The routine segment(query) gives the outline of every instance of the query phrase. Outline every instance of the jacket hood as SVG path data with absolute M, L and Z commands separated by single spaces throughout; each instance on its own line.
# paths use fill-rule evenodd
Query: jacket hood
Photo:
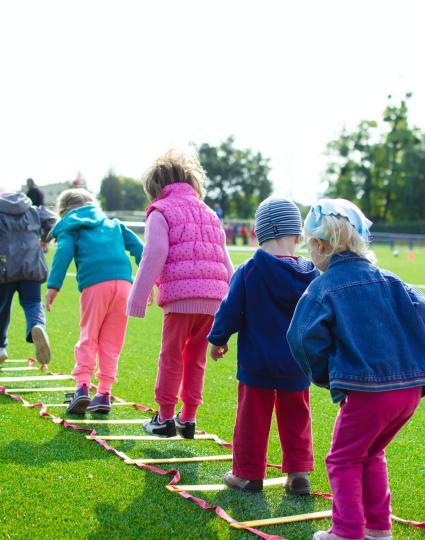
M 311 281 L 320 275 L 312 262 L 301 257 L 295 259 L 288 257 L 280 258 L 270 254 L 260 248 L 256 252 L 253 258 L 264 279 L 264 282 L 270 293 L 276 300 L 284 302 L 297 302 Z
M 14 193 L 7 193 L 0 196 L 0 212 L 5 214 L 18 215 L 25 213 L 32 205 L 31 201 L 24 193 L 20 192 Z
M 101 224 L 106 218 L 105 214 L 98 206 L 92 205 L 86 205 L 70 211 L 63 219 L 59 221 L 51 231 L 51 235 L 56 238 L 60 233 L 77 230 L 81 228 L 93 228 Z

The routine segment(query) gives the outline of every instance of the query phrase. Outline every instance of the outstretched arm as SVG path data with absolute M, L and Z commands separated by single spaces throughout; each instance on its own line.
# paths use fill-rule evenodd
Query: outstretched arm
M 56 215 L 45 207 L 41 206 L 42 207 L 37 207 L 37 211 L 40 219 L 41 227 L 41 243 L 46 244 L 52 239 L 48 237 L 51 230 L 55 224 L 56 220 Z
M 57 248 L 53 260 L 47 283 L 47 288 L 57 289 L 57 290 L 61 289 L 68 268 L 74 256 L 75 250 L 75 238 L 74 233 L 72 231 L 59 234 Z
M 163 267 L 168 256 L 169 247 L 168 232 L 168 225 L 162 214 L 158 211 L 153 211 L 150 215 L 146 223 L 145 238 L 146 243 L 144 248 L 140 265 L 129 297 L 127 311 L 128 315 L 143 318 L 146 312 L 146 308 L 153 288 L 161 273 Z
M 329 329 L 329 325 L 332 315 L 328 307 L 324 304 L 312 298 L 308 292 L 303 295 L 298 303 L 287 334 L 287 338 L 292 354 L 302 370 L 307 377 L 312 378 L 313 382 L 319 386 L 329 387 L 329 376 L 328 361 L 329 353 L 332 347 L 332 337 Z
M 228 293 L 222 302 L 218 311 L 215 316 L 214 324 L 208 337 L 208 341 L 214 345 L 223 348 L 227 343 L 231 335 L 241 330 L 244 324 L 245 298 L 244 273 L 244 267 L 240 267 L 233 275 L 229 288 Z
M 125 249 L 129 251 L 134 258 L 137 265 L 139 265 L 141 259 L 144 246 L 142 242 L 138 236 L 132 231 L 128 228 L 125 225 L 121 224 L 121 229 L 124 241 Z

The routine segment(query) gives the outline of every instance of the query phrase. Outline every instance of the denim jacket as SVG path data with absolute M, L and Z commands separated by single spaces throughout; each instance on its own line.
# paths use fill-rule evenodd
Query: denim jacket
M 312 375 L 313 383 L 330 389 L 333 402 L 343 401 L 348 390 L 375 392 L 422 386 L 424 396 L 425 384 L 425 298 L 423 294 L 407 285 L 391 272 L 379 269 L 366 259 L 347 251 L 333 256 L 325 273 L 311 283 L 298 303 L 287 336 L 292 353 L 306 376 Z

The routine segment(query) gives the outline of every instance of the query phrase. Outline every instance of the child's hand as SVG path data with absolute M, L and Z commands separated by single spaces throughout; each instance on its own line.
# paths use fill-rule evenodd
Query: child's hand
M 50 313 L 52 303 L 53 303 L 59 291 L 56 289 L 48 289 L 47 293 L 46 294 L 46 308 Z
M 220 358 L 223 358 L 224 356 L 228 351 L 228 346 L 229 345 L 225 344 L 221 346 L 211 345 L 210 355 L 213 360 L 216 360 Z

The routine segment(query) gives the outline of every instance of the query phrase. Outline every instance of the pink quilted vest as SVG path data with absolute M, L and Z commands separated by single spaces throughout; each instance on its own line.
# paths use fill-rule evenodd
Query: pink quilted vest
M 176 183 L 165 186 L 162 197 L 153 201 L 147 209 L 147 220 L 152 210 L 158 210 L 164 215 L 169 227 L 169 253 L 163 269 L 157 283 L 159 291 L 157 302 L 160 307 L 174 301 L 197 298 L 222 300 L 228 289 L 228 273 L 225 265 L 224 244 L 224 234 L 220 223 L 215 213 L 202 201 L 198 198 L 194 189 L 188 183 Z

